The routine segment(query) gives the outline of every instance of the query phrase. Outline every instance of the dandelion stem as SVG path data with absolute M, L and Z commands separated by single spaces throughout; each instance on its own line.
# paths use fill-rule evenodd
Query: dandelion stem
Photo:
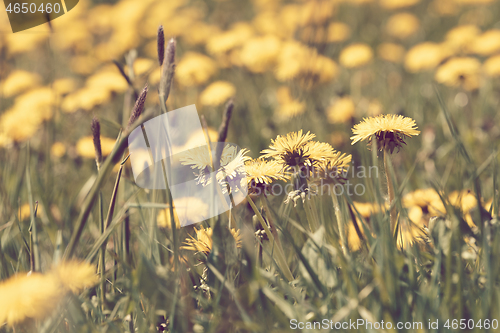
M 264 229 L 271 243 L 276 245 L 276 260 L 278 265 L 287 279 L 290 281 L 295 280 L 290 270 L 285 257 L 283 250 L 279 244 L 275 242 L 275 239 L 272 232 L 270 230 L 254 202 L 253 201 L 250 196 L 247 196 L 247 199 L 259 221 Z
M 347 246 L 345 230 L 344 226 L 344 222 L 338 199 L 334 192 L 331 196 L 332 197 L 332 201 L 336 217 L 339 233 L 341 244 L 342 251 L 345 256 L 347 256 Z
M 389 157 L 390 159 L 389 154 L 384 148 L 384 166 L 387 182 L 389 200 L 390 214 L 390 227 L 391 235 L 394 235 L 396 231 L 397 217 L 396 207 L 395 207 L 394 203 L 395 195 L 394 188 L 390 174 L 389 167 L 389 162 L 390 164 Z

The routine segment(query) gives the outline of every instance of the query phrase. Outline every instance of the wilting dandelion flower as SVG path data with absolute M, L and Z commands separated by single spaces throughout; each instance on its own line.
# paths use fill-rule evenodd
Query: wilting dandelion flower
M 196 237 L 193 237 L 191 234 L 184 243 L 185 245 L 180 248 L 184 249 L 203 253 L 208 256 L 212 249 L 213 239 L 212 241 L 213 230 L 209 227 L 205 229 L 202 225 L 199 229 L 195 229 Z M 233 228 L 230 231 L 234 238 L 237 247 L 241 247 L 241 238 L 240 231 Z
M 7 321 L 8 325 L 12 326 L 27 319 L 42 319 L 49 315 L 58 305 L 65 293 L 61 290 L 61 286 L 58 278 L 52 275 L 43 275 L 39 273 L 34 273 L 24 276 L 20 274 L 12 277 L 4 281 L 0 282 L 0 325 Z
M 217 81 L 210 84 L 200 95 L 199 100 L 202 105 L 211 106 L 217 106 L 222 104 L 226 102 L 230 98 L 234 96 L 236 92 L 236 88 L 230 82 L 224 81 Z
M 416 129 L 416 125 L 413 119 L 399 115 L 381 115 L 376 117 L 364 118 L 362 122 L 354 126 L 352 130 L 354 135 L 351 137 L 352 145 L 360 141 L 368 140 L 369 144 L 371 144 L 372 137 L 374 134 L 377 140 L 377 145 L 380 151 L 384 149 L 392 153 L 395 148 L 400 148 L 404 142 L 405 137 L 410 137 L 418 135 L 421 132 Z

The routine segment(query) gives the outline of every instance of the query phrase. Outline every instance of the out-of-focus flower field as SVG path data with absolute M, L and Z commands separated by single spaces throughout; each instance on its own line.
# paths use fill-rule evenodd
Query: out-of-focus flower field
M 366 0 L 252 1 L 123 0 L 119 1 L 82 1 L 72 10 L 49 23 L 13 34 L 6 14 L 0 13 L 0 332 L 260 332 L 313 331 L 319 327 L 354 332 L 392 332 L 398 323 L 421 323 L 407 332 L 439 332 L 443 331 L 496 332 L 500 318 L 500 242 L 498 169 L 500 136 L 500 2 L 489 0 Z M 248 197 L 227 213 L 181 228 L 176 210 L 186 205 L 193 216 L 205 216 L 205 203 L 185 198 L 173 204 L 168 190 L 144 190 L 135 184 L 125 140 L 131 129 L 143 120 L 195 103 L 204 131 L 186 134 L 185 146 L 226 140 L 243 148 L 239 153 L 209 156 L 193 151 L 180 160 L 194 170 L 201 185 L 208 169 L 220 165 L 224 176 L 214 182 L 243 175 Z M 327 326 L 350 321 L 393 323 L 380 329 Z M 238 168 L 226 159 L 230 157 L 242 163 Z M 439 321 L 438 329 L 428 323 Z

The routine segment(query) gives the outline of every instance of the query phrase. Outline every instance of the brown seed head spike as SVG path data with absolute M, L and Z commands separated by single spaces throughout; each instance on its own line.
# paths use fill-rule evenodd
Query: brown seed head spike
M 91 122 L 91 132 L 92 130 L 94 148 L 95 148 L 96 163 L 98 167 L 99 168 L 102 162 L 102 153 L 100 135 L 100 124 L 97 118 L 95 117 L 94 116 Z
M 144 106 L 148 90 L 148 85 L 146 84 L 143 90 L 136 101 L 130 117 L 129 120 L 127 127 L 128 128 L 137 120 L 142 113 L 144 109 Z
M 165 54 L 165 40 L 163 27 L 161 24 L 158 29 L 157 36 L 157 48 L 159 65 L 161 66 L 163 63 L 164 58 Z

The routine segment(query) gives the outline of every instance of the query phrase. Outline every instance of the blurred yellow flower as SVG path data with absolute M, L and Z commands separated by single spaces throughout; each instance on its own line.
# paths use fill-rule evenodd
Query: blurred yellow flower
M 209 53 L 215 55 L 227 52 L 243 44 L 247 40 L 254 34 L 253 29 L 248 23 L 244 23 L 240 22 L 235 24 L 230 30 L 213 35 L 207 42 L 206 46 Z
M 295 41 L 288 41 L 283 43 L 279 54 L 276 68 L 275 73 L 276 78 L 280 81 L 285 81 L 290 80 L 299 76 L 303 67 L 303 63 L 307 61 L 307 55 L 311 52 L 305 45 Z
M 98 62 L 95 57 L 94 57 L 87 55 L 75 55 L 70 58 L 69 63 L 71 70 L 77 74 L 88 75 L 92 74 L 98 66 Z
M 43 275 L 39 273 L 32 273 L 28 275 L 20 274 L 13 276 L 6 280 L 0 282 L 0 295 L 2 295 L 0 302 L 0 324 L 7 323 L 10 327 L 27 319 L 43 319 L 50 315 L 52 311 L 56 309 L 64 295 L 58 279 L 54 276 L 50 275 Z
M 183 226 L 205 220 L 209 217 L 209 205 L 199 198 L 195 197 L 183 197 L 181 198 L 176 198 L 174 202 L 174 219 L 177 230 L 181 227 L 179 216 L 181 216 L 184 224 Z M 166 208 L 159 211 L 157 215 L 157 225 L 162 228 L 171 229 L 171 224 L 170 209 Z
M 232 83 L 225 81 L 217 81 L 212 83 L 201 92 L 199 99 L 201 104 L 207 106 L 217 106 L 222 104 L 226 102 L 230 98 L 234 96 L 236 92 L 236 89 Z
M 61 79 L 57 79 L 52 82 L 52 89 L 59 95 L 64 95 L 69 93 L 75 90 L 76 86 L 76 82 L 74 79 L 70 78 L 59 78 Z
M 91 287 L 98 282 L 98 276 L 96 273 L 96 267 L 87 262 L 80 262 L 75 260 L 71 261 L 61 262 L 50 271 L 59 281 L 64 290 L 68 290 L 76 294 L 77 293 L 86 288 Z
M 310 88 L 312 86 L 316 83 L 325 83 L 330 81 L 336 77 L 338 73 L 338 67 L 336 63 L 331 59 L 322 55 L 318 54 L 314 51 L 306 60 L 301 71 L 305 78 L 304 85 L 306 89 Z
M 86 87 L 90 88 L 93 90 L 101 90 L 111 92 L 118 92 L 118 93 L 126 91 L 128 87 L 128 84 L 126 80 L 118 71 L 118 69 L 112 68 L 106 68 L 101 70 L 95 74 L 86 79 Z
M 4 97 L 8 98 L 14 96 L 27 90 L 38 86 L 41 82 L 41 77 L 36 73 L 29 72 L 22 70 L 13 70 L 7 77 L 0 85 L 0 90 Z
M 483 70 L 488 76 L 492 77 L 496 77 L 500 76 L 500 55 L 496 55 L 489 58 L 484 62 L 483 66 Z
M 394 37 L 401 39 L 405 39 L 409 37 L 414 34 L 419 28 L 420 23 L 418 19 L 415 15 L 405 12 L 393 15 L 389 18 L 386 24 L 386 30 L 388 34 Z
M 391 10 L 403 8 L 407 7 L 412 6 L 418 3 L 421 0 L 379 0 L 380 5 L 384 8 Z
M 373 52 L 371 48 L 365 44 L 359 43 L 357 44 L 352 44 L 343 49 L 340 54 L 339 59 L 340 64 L 347 68 L 353 68 L 362 66 L 368 63 L 372 60 L 373 56 Z
M 364 118 L 363 121 L 355 125 L 352 129 L 353 135 L 351 138 L 353 146 L 356 142 L 368 140 L 369 145 L 372 143 L 372 138 L 374 135 L 377 141 L 377 146 L 380 151 L 384 149 L 392 153 L 396 147 L 399 149 L 404 143 L 405 145 L 404 138 L 419 135 L 420 131 L 418 131 L 414 120 L 410 118 L 399 115 L 384 114 L 376 117 Z
M 86 136 L 79 139 L 76 145 L 76 149 L 79 156 L 87 158 L 95 158 L 95 151 L 93 143 L 93 138 L 90 136 Z M 116 140 L 111 138 L 103 137 L 101 135 L 101 147 L 103 156 L 106 156 L 110 154 L 115 144 Z
M 65 112 L 70 113 L 76 112 L 77 110 L 82 109 L 86 111 L 90 111 L 92 109 L 96 106 L 107 102 L 111 99 L 112 95 L 110 91 L 106 89 L 102 89 L 98 87 L 88 88 L 90 87 L 85 87 L 75 92 L 70 94 L 69 94 L 64 98 L 61 105 L 61 109 Z
M 377 51 L 378 56 L 383 60 L 395 63 L 401 63 L 403 60 L 405 53 L 405 49 L 402 45 L 391 43 L 383 43 L 378 46 Z
M 134 62 L 133 67 L 135 76 L 140 76 L 146 73 L 151 70 L 156 63 L 152 59 L 142 58 L 137 58 Z M 128 66 L 125 69 L 126 74 L 129 75 Z
M 479 88 L 480 72 L 481 64 L 477 59 L 469 57 L 462 57 L 460 58 L 452 58 L 438 68 L 435 74 L 435 78 L 437 82 L 450 86 L 455 86 L 453 87 L 461 86 L 467 90 L 473 90 Z
M 330 1 L 315 0 L 311 0 L 303 3 L 301 7 L 300 13 L 301 15 L 299 21 L 302 26 L 311 25 L 321 25 L 329 21 L 333 15 L 335 11 L 336 2 Z
M 488 56 L 500 51 L 500 30 L 494 29 L 485 32 L 478 37 L 475 38 L 470 45 L 469 51 L 476 54 L 484 56 Z
M 19 209 L 19 217 L 20 221 L 29 220 L 31 216 L 31 209 L 29 204 L 28 203 L 24 203 Z M 36 210 L 37 214 L 36 216 L 39 217 L 43 214 L 43 207 L 40 205 L 39 204 Z
M 329 122 L 333 124 L 344 123 L 349 122 L 354 116 L 355 106 L 354 102 L 350 96 L 345 96 L 335 100 L 333 104 L 330 105 L 327 110 L 327 118 Z
M 34 50 L 39 49 L 41 44 L 51 35 L 50 30 L 47 25 L 42 25 L 37 27 L 37 32 L 28 33 L 19 33 L 15 34 L 11 33 L 6 34 L 5 38 L 7 49 L 8 54 L 12 56 Z
M 176 78 L 180 84 L 187 87 L 200 85 L 208 81 L 217 71 L 217 66 L 214 60 L 209 57 L 199 53 L 191 52 L 187 52 L 180 60 L 176 68 Z
M 65 155 L 66 151 L 65 145 L 61 142 L 56 142 L 51 146 L 51 150 L 50 151 L 52 156 L 59 158 Z
M 329 24 L 327 32 L 327 36 L 326 41 L 329 43 L 335 43 L 342 42 L 346 40 L 350 37 L 351 33 L 351 29 L 350 28 L 347 24 L 340 22 L 333 22 Z
M 281 43 L 277 37 L 273 35 L 266 35 L 268 36 L 256 37 L 251 38 L 245 42 L 239 54 L 242 65 L 246 66 L 251 72 L 261 73 L 267 71 L 275 62 L 279 52 Z
M 64 28 L 58 26 L 58 20 L 54 21 L 55 31 L 56 29 L 57 33 L 53 34 L 53 38 L 52 42 L 54 47 L 59 50 L 72 50 L 78 52 L 84 52 L 90 50 L 93 44 L 93 36 L 90 32 L 87 24 L 86 19 L 75 19 L 71 21 L 71 24 L 67 24 Z
M 406 53 L 405 62 L 405 67 L 407 71 L 414 73 L 428 70 L 432 69 L 436 67 L 446 58 L 451 54 L 450 50 L 444 45 L 430 42 L 424 42 L 413 47 Z
M 370 216 L 376 213 L 380 212 L 380 211 L 382 207 L 382 210 L 387 210 L 386 203 L 384 203 L 381 208 L 378 203 L 360 202 L 355 201 L 353 202 L 355 209 L 356 209 L 355 214 L 359 213 L 362 217 L 366 219 L 370 218 Z
M 215 25 L 208 24 L 202 21 L 196 21 L 187 28 L 185 32 L 182 36 L 182 40 L 191 45 L 196 45 L 205 44 L 211 37 L 220 33 L 220 28 Z M 156 40 L 154 43 L 156 49 Z
M 469 24 L 471 25 L 461 25 L 454 28 L 448 31 L 445 37 L 445 44 L 454 50 L 460 52 L 466 50 L 470 44 L 474 41 L 481 32 L 481 30 L 475 25 Z
M 276 111 L 279 119 L 287 119 L 304 113 L 306 107 L 305 103 L 295 99 L 292 96 L 289 88 L 284 86 L 277 89 L 277 98 L 279 105 Z
M 451 16 L 456 14 L 459 9 L 459 7 L 456 1 L 457 0 L 434 0 L 430 3 L 429 8 L 429 12 L 434 13 L 435 13 L 440 16 Z
M 162 68 L 158 67 L 151 72 L 148 78 L 148 82 L 152 85 L 155 85 L 159 83 L 161 78 L 161 69 Z M 156 43 L 155 44 L 156 46 Z

